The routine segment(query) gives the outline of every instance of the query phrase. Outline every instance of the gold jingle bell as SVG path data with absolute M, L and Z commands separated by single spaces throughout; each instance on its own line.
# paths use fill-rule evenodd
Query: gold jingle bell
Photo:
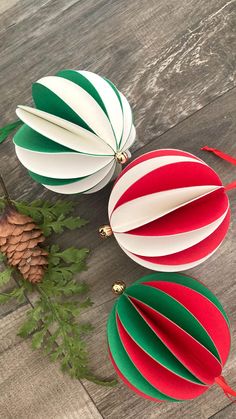
M 112 286 L 112 290 L 115 295 L 121 295 L 124 291 L 126 287 L 126 284 L 122 281 L 116 281 Z
M 125 152 L 117 152 L 115 155 L 115 157 L 116 161 L 122 165 L 126 163 L 128 161 L 129 157 L 129 155 Z
M 105 238 L 110 237 L 113 233 L 111 227 L 108 225 L 104 225 L 100 227 L 99 230 L 99 234 L 101 238 Z

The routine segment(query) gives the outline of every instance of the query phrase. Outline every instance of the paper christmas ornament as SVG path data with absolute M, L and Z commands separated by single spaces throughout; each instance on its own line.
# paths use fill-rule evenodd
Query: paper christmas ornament
M 200 264 L 213 254 L 223 241 L 229 226 L 230 216 L 229 201 L 219 176 L 205 162 L 191 154 L 180 150 L 164 149 L 150 152 L 141 156 L 129 164 L 122 172 L 118 178 L 111 192 L 108 209 L 110 224 L 110 230 L 125 253 L 135 261 L 149 269 L 168 272 L 188 269 Z M 101 235 L 106 235 L 103 227 L 100 231 Z
M 227 385 L 221 374 L 230 350 L 230 334 L 228 318 L 221 304 L 212 292 L 201 283 L 190 277 L 175 273 L 156 273 L 143 277 L 128 288 L 123 287 L 124 292 L 117 300 L 109 316 L 107 327 L 108 342 L 110 358 L 117 373 L 124 383 L 139 395 L 155 401 L 166 401 L 175 402 L 196 398 L 208 390 L 210 386 L 217 382 L 227 394 L 236 395 L 234 391 Z
M 129 156 L 129 148 L 135 140 L 135 130 L 132 119 L 132 113 L 129 103 L 122 93 L 108 80 L 88 71 L 63 70 L 52 76 L 43 77 L 32 85 L 32 94 L 36 108 L 25 106 L 19 106 L 16 111 L 17 115 L 24 123 L 14 137 L 16 154 L 21 162 L 28 170 L 32 178 L 52 191 L 65 194 L 80 193 L 90 193 L 98 191 L 120 172 L 122 163 L 126 161 Z

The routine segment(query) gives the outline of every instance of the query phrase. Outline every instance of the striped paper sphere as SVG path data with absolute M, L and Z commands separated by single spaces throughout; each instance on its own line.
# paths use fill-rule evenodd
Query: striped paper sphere
M 111 360 L 117 373 L 126 385 L 141 396 L 156 401 L 181 401 L 195 398 L 207 391 L 221 373 L 230 351 L 230 331 L 227 316 L 219 301 L 210 290 L 201 283 L 190 277 L 174 273 L 156 273 L 142 278 L 126 289 L 116 302 L 110 314 L 107 327 L 108 343 Z
M 118 161 L 122 152 L 126 158 L 129 154 L 128 150 L 135 139 L 135 130 L 132 119 L 132 113 L 129 103 L 122 93 L 108 80 L 88 71 L 63 70 L 52 76 L 43 77 L 32 85 L 32 92 L 35 108 L 20 105 L 15 112 L 24 123 L 15 135 L 14 140 L 16 153 L 20 161 L 28 170 L 32 178 L 52 191 L 65 194 L 78 193 L 90 193 L 98 191 L 103 187 L 120 172 L 120 165 Z
M 180 150 L 164 149 L 150 152 L 141 156 L 132 162 L 122 171 L 115 184 L 111 193 L 109 203 L 109 213 L 110 225 L 117 241 L 126 254 L 138 263 L 152 270 L 165 271 L 171 272 L 191 268 L 203 262 L 219 247 L 225 236 L 229 226 L 230 216 L 229 201 L 219 176 L 203 161 L 191 154 Z

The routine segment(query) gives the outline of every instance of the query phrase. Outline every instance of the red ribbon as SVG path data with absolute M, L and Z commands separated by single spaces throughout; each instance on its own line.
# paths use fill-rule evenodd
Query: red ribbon
M 236 397 L 236 391 L 235 391 L 228 385 L 223 376 L 218 376 L 220 377 L 215 378 L 215 383 L 221 387 L 225 394 L 229 399 L 235 403 L 236 403 L 236 400 L 233 400 L 231 396 Z
M 236 188 L 236 181 L 233 181 L 233 182 L 225 186 L 225 190 L 230 190 Z
M 201 148 L 201 150 L 208 151 L 213 153 L 224 160 L 234 165 L 236 165 L 236 158 L 233 157 L 225 153 L 220 150 L 206 146 L 205 146 Z M 236 181 L 234 181 L 229 184 L 225 186 L 225 190 L 230 190 L 236 188 Z

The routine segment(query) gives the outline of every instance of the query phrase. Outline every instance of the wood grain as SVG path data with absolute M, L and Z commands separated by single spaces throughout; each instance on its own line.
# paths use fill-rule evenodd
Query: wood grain
M 2 0 L 0 4 L 0 14 L 4 12 L 8 9 L 10 8 L 17 3 L 18 0 Z
M 59 365 L 55 364 L 51 364 L 44 354 L 39 351 L 33 352 L 31 348 L 30 341 L 22 341 L 16 334 L 29 306 L 26 306 L 19 309 L 7 316 L 1 321 L 0 336 L 0 417 L 3 419 L 41 419 L 45 418 L 50 419 L 58 418 L 67 419 L 76 419 L 80 418 L 89 419 L 102 419 L 100 413 L 79 381 L 71 380 L 68 376 L 64 376 L 60 371 Z
M 83 68 L 98 72 L 114 81 L 127 96 L 133 105 L 138 135 L 137 141 L 133 149 L 134 157 L 153 148 L 168 147 L 182 148 L 201 157 L 219 172 L 224 182 L 229 182 L 236 178 L 236 168 L 199 149 L 204 145 L 215 146 L 235 155 L 236 114 L 235 103 L 236 0 L 216 0 L 180 0 L 139 1 L 109 0 L 46 0 L 35 2 L 31 0 L 14 0 L 1 3 L 0 10 L 0 112 L 1 124 L 13 120 L 16 104 L 31 104 L 31 83 L 44 75 L 51 74 L 61 68 Z M 174 405 L 154 404 L 137 397 L 121 384 L 115 389 L 99 387 L 87 382 L 75 382 L 60 373 L 57 365 L 53 365 L 39 352 L 32 352 L 28 342 L 21 342 L 15 335 L 19 322 L 28 306 L 12 305 L 2 309 L 1 315 L 5 317 L 1 320 L 2 338 L 0 365 L 0 416 L 4 418 L 24 419 L 105 418 L 119 419 L 126 418 L 148 419 L 161 418 L 206 418 L 233 415 L 235 408 L 219 389 L 213 388 L 202 397 L 192 402 Z M 119 278 L 130 284 L 148 271 L 129 260 L 119 248 L 114 239 L 103 241 L 97 235 L 97 227 L 107 221 L 107 205 L 111 184 L 102 191 L 92 196 L 74 196 L 70 198 L 76 203 L 76 213 L 89 218 L 90 224 L 78 232 L 67 232 L 57 240 L 62 246 L 73 245 L 91 247 L 88 271 L 77 277 L 87 281 L 91 287 L 91 296 L 95 303 L 93 309 L 84 313 L 84 318 L 93 322 L 96 328 L 89 345 L 94 372 L 104 377 L 113 376 L 114 372 L 107 357 L 105 328 L 107 317 L 114 300 L 111 293 L 111 283 Z M 235 376 L 236 334 L 235 299 L 236 287 L 234 278 L 236 241 L 235 221 L 234 217 L 226 240 L 219 250 L 209 261 L 189 272 L 206 283 L 219 297 L 230 315 L 233 339 L 231 356 L 225 370 L 226 378 L 232 386 L 236 385 Z M 51 193 L 31 180 L 16 158 L 12 143 L 9 138 L 0 148 L 1 169 L 12 197 L 30 200 L 41 197 L 51 200 L 68 198 Z M 235 192 L 230 191 L 232 214 L 236 212 Z
M 0 304 L 0 319 L 6 315 L 9 314 L 15 310 L 19 307 L 24 305 L 24 303 L 20 304 L 15 300 L 11 300 L 4 304 Z M 2 293 L 6 292 L 6 293 L 11 291 L 16 285 L 15 281 L 12 278 L 5 286 L 1 286 L 0 292 Z M 0 266 L 0 271 L 4 269 L 4 267 L 1 267 L 1 264 Z
M 235 417 L 235 404 L 231 403 L 233 404 L 231 404 L 217 413 L 213 416 L 212 415 L 212 419 L 226 419 L 224 418 L 230 419 L 234 419 Z
M 105 350 L 106 344 L 106 321 L 114 300 L 111 291 L 111 284 L 116 279 L 124 279 L 129 284 L 148 271 L 129 260 L 118 247 L 114 240 L 101 241 L 91 255 L 88 271 L 80 277 L 88 281 L 92 289 L 91 295 L 95 303 L 95 308 L 83 314 L 86 320 L 91 320 L 95 327 L 95 332 L 88 343 L 91 356 L 91 364 L 95 372 L 103 377 L 109 377 L 114 374 Z M 203 144 L 215 145 L 215 138 L 220 135 L 219 146 L 233 154 L 236 150 L 233 140 L 236 132 L 236 118 L 234 105 L 236 98 L 236 88 L 165 134 L 141 151 L 146 151 L 155 147 L 158 140 L 163 147 L 166 142 L 172 146 L 178 147 L 179 143 L 184 141 L 184 148 L 204 158 L 222 177 L 226 184 L 236 177 L 236 168 L 210 154 L 199 151 Z M 172 418 L 176 415 L 187 417 L 189 411 L 194 412 L 195 417 L 206 418 L 210 417 L 230 403 L 219 388 L 213 388 L 203 396 L 195 401 L 175 406 L 171 405 L 160 406 L 141 399 L 132 394 L 121 383 L 116 389 L 104 389 L 84 381 L 84 385 L 104 417 L 121 419 L 125 417 L 150 418 L 162 417 L 167 418 Z M 236 321 L 235 298 L 236 288 L 234 279 L 235 263 L 233 256 L 235 252 L 235 223 L 232 219 L 232 224 L 226 240 L 217 253 L 202 265 L 189 271 L 192 275 L 206 283 L 216 294 L 220 298 L 230 317 L 233 338 L 231 356 L 224 371 L 226 378 L 232 386 L 236 385 L 235 377 L 236 333 Z M 230 194 L 232 213 L 236 211 L 236 200 L 233 190 Z M 190 135 L 192 140 L 189 145 Z M 108 263 L 103 263 L 105 258 Z

